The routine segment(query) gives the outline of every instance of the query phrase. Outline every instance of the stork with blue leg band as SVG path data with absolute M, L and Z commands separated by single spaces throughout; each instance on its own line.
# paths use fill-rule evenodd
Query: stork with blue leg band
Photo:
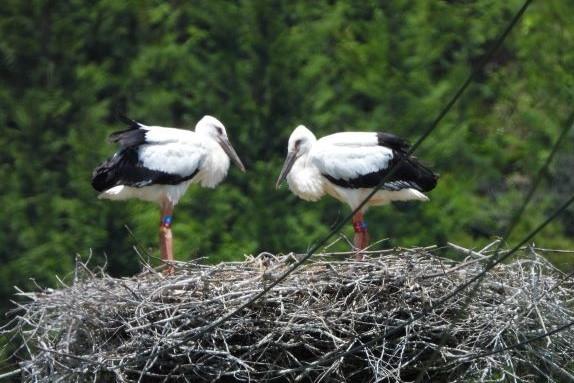
M 159 231 L 160 247 L 160 252 L 162 260 L 170 261 L 174 261 L 173 248 L 173 238 L 171 228 L 173 220 L 173 204 L 168 200 L 164 200 L 161 204 L 160 233 Z M 170 265 L 167 272 L 173 271 Z

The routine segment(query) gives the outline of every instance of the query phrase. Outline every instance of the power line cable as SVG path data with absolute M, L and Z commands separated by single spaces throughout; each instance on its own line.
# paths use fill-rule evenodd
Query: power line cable
M 538 340 L 541 340 L 545 338 L 566 330 L 573 326 L 574 326 L 574 321 L 571 321 L 550 331 L 548 331 L 536 336 L 528 338 L 520 342 L 515 343 L 504 347 L 500 349 L 487 352 L 479 353 L 463 359 L 461 362 L 466 362 L 477 359 L 498 354 L 507 351 L 518 348 Z
M 266 294 L 303 264 L 322 246 L 334 235 L 357 213 L 397 170 L 398 166 L 420 146 L 437 127 L 438 125 L 467 88 L 478 73 L 480 73 L 521 17 L 533 0 L 527 0 L 517 13 L 504 31 L 499 37 L 474 71 L 469 75 L 467 79 L 435 119 L 430 126 L 416 142 L 411 147 L 406 156 L 397 161 L 389 170 L 387 174 L 362 202 L 357 208 L 336 224 L 330 232 L 310 249 L 304 257 L 292 265 L 292 267 L 248 301 L 228 314 L 206 327 L 204 333 L 220 325 L 242 310 L 247 307 Z M 196 334 L 193 338 L 200 335 Z
M 373 338 L 363 343 L 359 346 L 349 348 L 345 351 L 332 355 L 328 355 L 312 363 L 313 366 L 319 365 L 328 362 L 353 354 L 366 346 L 368 346 L 397 334 L 407 326 L 424 317 L 431 311 L 436 309 L 468 287 L 476 282 L 484 276 L 491 269 L 502 262 L 515 253 L 535 236 L 574 202 L 574 193 L 573 195 L 521 241 L 510 250 L 498 259 L 494 261 L 481 272 L 455 289 L 430 307 L 426 307 L 417 315 L 413 317 L 401 325 L 385 333 L 381 336 Z M 309 370 L 309 367 L 301 367 L 290 371 L 301 370 Z M 349 347 L 350 343 L 345 346 Z
M 550 153 L 536 175 L 532 184 L 527 194 L 519 208 L 514 213 L 511 220 L 497 246 L 492 256 L 487 264 L 486 269 L 491 263 L 495 262 L 503 245 L 508 239 L 515 228 L 519 224 L 521 216 L 532 199 L 535 192 L 547 171 L 562 142 L 567 136 L 574 124 L 574 110 L 567 119 L 558 138 L 554 144 Z M 462 313 L 465 312 L 475 294 L 476 294 L 485 274 L 484 272 L 481 277 L 477 282 L 465 299 L 461 306 L 453 317 L 453 320 L 448 327 L 444 330 L 438 343 L 438 347 L 434 350 L 427 363 L 432 365 L 438 356 L 447 339 L 450 332 Z M 421 369 L 414 383 L 420 382 L 424 376 L 424 371 Z
M 417 141 L 410 148 L 405 156 L 401 158 L 390 168 L 388 173 L 383 177 L 379 183 L 367 196 L 358 207 L 349 214 L 342 220 L 336 224 L 328 234 L 317 242 L 300 260 L 293 264 L 290 268 L 262 290 L 243 304 L 216 320 L 210 324 L 199 329 L 199 332 L 186 336 L 179 342 L 156 350 L 156 354 L 161 352 L 184 344 L 190 341 L 198 338 L 221 325 L 265 295 L 302 265 L 322 246 L 338 232 L 339 232 L 346 222 L 350 220 L 371 198 L 397 170 L 404 160 L 414 153 L 416 150 L 438 126 L 438 125 L 452 108 L 478 74 L 483 71 L 486 65 L 505 40 L 509 34 L 518 22 L 533 0 L 526 0 L 522 6 L 476 67 L 469 75 L 466 80 Z M 142 353 L 139 358 L 147 357 L 147 353 Z

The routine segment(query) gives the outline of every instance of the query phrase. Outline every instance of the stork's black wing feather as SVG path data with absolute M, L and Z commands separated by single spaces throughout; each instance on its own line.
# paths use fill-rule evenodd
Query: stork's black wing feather
M 92 185 L 99 193 L 115 186 L 122 185 L 136 187 L 142 187 L 154 184 L 175 185 L 191 179 L 200 171 L 198 167 L 192 174 L 186 175 L 171 174 L 166 172 L 150 169 L 143 166 L 138 157 L 138 148 L 134 147 L 129 147 L 122 149 L 95 169 L 92 175 Z
M 427 192 L 435 188 L 439 176 L 412 158 L 405 158 L 405 160 L 399 163 L 400 156 L 396 155 L 389 163 L 388 167 L 375 172 L 367 173 L 351 179 L 336 178 L 327 174 L 322 175 L 334 184 L 342 187 L 355 189 L 358 188 L 374 188 L 386 177 L 385 183 L 383 184 L 382 189 L 392 191 L 396 191 L 408 188 L 412 188 L 423 192 Z M 398 164 L 396 168 L 391 175 L 387 177 L 391 168 L 396 164 Z
M 432 170 L 423 165 L 413 156 L 407 156 L 410 145 L 405 139 L 388 133 L 379 132 L 377 135 L 377 142 L 379 146 L 383 146 L 392 150 L 393 155 L 389 161 L 381 162 L 379 170 L 365 174 L 361 174 L 350 179 L 337 177 L 333 173 L 329 174 L 323 174 L 329 181 L 339 186 L 347 188 L 374 188 L 385 178 L 385 182 L 382 186 L 383 190 L 396 191 L 408 188 L 412 188 L 424 192 L 434 189 L 437 183 L 438 177 Z M 396 165 L 396 169 L 390 175 L 390 169 Z

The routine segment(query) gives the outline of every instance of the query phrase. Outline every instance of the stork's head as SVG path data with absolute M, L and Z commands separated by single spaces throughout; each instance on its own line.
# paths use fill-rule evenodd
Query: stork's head
M 288 153 L 295 152 L 297 157 L 298 157 L 309 152 L 316 139 L 315 135 L 307 128 L 303 125 L 298 125 L 291 134 L 289 138 L 288 145 Z
M 276 184 L 276 188 L 279 188 L 282 181 L 286 178 L 294 164 L 296 159 L 309 152 L 316 141 L 316 137 L 309 129 L 302 125 L 299 125 L 290 135 L 288 143 L 288 153 L 282 169 Z
M 233 162 L 245 173 L 245 168 L 229 140 L 224 125 L 216 118 L 212 116 L 206 115 L 195 125 L 195 132 L 199 134 L 208 136 L 218 142 L 218 143 Z

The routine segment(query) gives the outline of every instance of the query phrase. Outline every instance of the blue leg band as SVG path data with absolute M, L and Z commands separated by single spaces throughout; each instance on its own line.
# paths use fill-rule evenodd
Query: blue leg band
M 173 216 L 171 215 L 166 215 L 162 217 L 160 222 L 160 226 L 167 228 L 170 228 L 173 221 Z

